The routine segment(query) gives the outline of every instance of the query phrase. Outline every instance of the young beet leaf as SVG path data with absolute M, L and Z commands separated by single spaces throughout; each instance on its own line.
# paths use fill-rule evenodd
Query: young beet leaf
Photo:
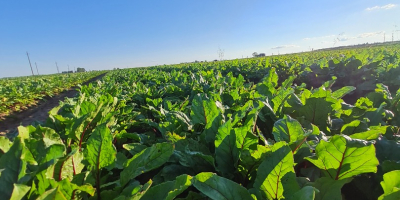
M 326 177 L 318 178 L 315 182 L 310 184 L 311 185 L 315 187 L 315 188 L 320 192 L 316 193 L 315 200 L 342 200 L 341 188 L 347 183 L 348 183 L 353 179 L 349 178 L 340 180 L 334 180 L 330 178 Z
M 129 181 L 139 175 L 157 168 L 164 164 L 164 163 L 168 161 L 174 150 L 173 144 L 167 143 L 158 143 L 154 145 L 143 150 L 139 153 L 135 154 L 136 155 L 125 163 L 125 169 L 121 173 L 120 178 L 120 182 L 122 186 L 126 185 Z
M 384 174 L 383 176 L 383 180 L 381 183 L 382 189 L 383 187 L 384 194 L 382 194 L 379 198 L 379 200 L 391 200 L 400 199 L 400 170 L 396 170 Z
M 21 179 L 26 175 L 26 170 L 29 157 L 30 157 L 23 142 L 22 142 L 20 137 L 16 137 L 14 142 L 10 149 L 0 158 L 0 168 L 1 172 L 0 181 L 0 199 L 10 199 L 11 196 L 20 196 L 16 194 L 15 195 L 14 190 L 18 190 L 21 189 L 25 190 L 26 188 L 21 187 L 16 183 L 21 183 Z
M 158 199 L 171 200 L 175 198 L 178 195 L 185 191 L 188 187 L 192 185 L 191 181 L 192 177 L 188 175 L 181 175 L 176 178 L 176 180 L 162 183 L 151 188 L 147 191 L 141 199 L 142 200 L 149 200 Z
M 251 200 L 253 199 L 248 191 L 242 186 L 230 180 L 216 175 L 210 172 L 204 172 L 195 176 L 192 182 L 195 187 L 210 198 L 214 200 Z
M 105 124 L 101 124 L 103 125 L 98 126 L 88 139 L 84 153 L 84 157 L 86 162 L 87 161 L 91 170 L 95 173 L 96 186 L 97 194 L 100 195 L 100 181 L 101 169 L 109 166 L 115 164 L 116 154 L 116 150 L 112 143 L 113 138 L 110 131 Z
M 336 135 L 331 137 L 329 141 L 327 142 L 323 140 L 317 145 L 316 150 L 316 155 L 312 157 L 305 158 L 319 168 L 326 171 L 327 175 L 331 178 L 335 180 L 339 180 L 348 178 L 364 173 L 373 172 L 375 173 L 379 164 L 378 160 L 375 155 L 375 148 L 373 144 L 363 140 L 356 140 L 344 135 Z
M 261 164 L 258 169 L 256 179 L 254 184 L 254 188 L 260 190 L 261 195 L 263 199 L 284 199 L 284 198 L 292 195 L 299 190 L 299 186 L 296 182 L 296 178 L 294 172 L 294 162 L 292 150 L 290 148 L 285 142 L 278 142 L 272 147 L 272 151 L 271 155 L 266 158 Z

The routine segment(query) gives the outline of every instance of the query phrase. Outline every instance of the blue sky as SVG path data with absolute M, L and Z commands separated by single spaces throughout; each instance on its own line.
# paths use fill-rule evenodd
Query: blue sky
M 387 40 L 391 40 L 392 32 L 400 29 L 400 0 L 370 0 L 329 0 L 324 1 L 310 0 L 302 1 L 292 0 L 288 1 L 266 0 L 172 0 L 164 1 L 144 0 L 140 1 L 128 0 L 79 0 L 1 0 L 0 8 L 0 77 L 25 76 L 31 74 L 26 54 L 28 50 L 33 65 L 37 63 L 41 74 L 57 73 L 55 61 L 63 72 L 67 69 L 67 64 L 72 69 L 78 67 L 94 70 L 148 66 L 205 60 L 219 59 L 218 49 L 224 50 L 224 60 L 250 56 L 254 52 L 265 53 L 269 55 L 306 51 L 320 48 L 370 42 L 382 42 L 385 33 Z M 400 40 L 400 30 L 394 34 L 394 40 Z

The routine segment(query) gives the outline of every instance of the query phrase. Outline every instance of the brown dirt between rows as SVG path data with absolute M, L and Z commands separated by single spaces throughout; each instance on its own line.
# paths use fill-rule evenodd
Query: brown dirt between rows
M 38 103 L 36 107 L 31 107 L 26 110 L 10 114 L 9 116 L 5 117 L 5 119 L 0 121 L 0 136 L 8 133 L 12 133 L 16 131 L 19 125 L 26 126 L 31 124 L 36 121 L 43 122 L 47 119 L 49 115 L 48 112 L 55 107 L 59 105 L 60 101 L 62 101 L 66 98 L 71 98 L 76 96 L 78 92 L 76 89 L 79 87 L 75 86 L 53 97 L 46 97 Z M 106 74 L 102 74 L 87 81 L 80 85 L 87 85 L 92 82 L 101 79 Z

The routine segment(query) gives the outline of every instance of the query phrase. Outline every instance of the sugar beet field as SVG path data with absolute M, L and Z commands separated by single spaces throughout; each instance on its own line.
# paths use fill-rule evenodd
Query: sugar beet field
M 89 84 L 78 87 L 78 94 L 72 98 L 66 98 L 48 112 L 48 117 L 29 126 L 21 126 L 0 136 L 0 199 L 108 199 L 160 200 L 164 199 L 197 200 L 205 199 L 222 200 L 267 200 L 283 199 L 294 200 L 377 199 L 392 200 L 400 198 L 400 44 L 330 51 L 320 51 L 297 54 L 213 62 L 190 63 L 108 71 L 104 77 Z M 3 117 L 1 123 L 6 123 L 8 116 L 32 106 L 44 98 L 60 93 L 64 89 L 84 82 L 105 72 L 70 75 L 81 77 L 72 79 L 58 75 L 17 79 L 0 79 L 0 112 Z M 68 80 L 76 80 L 68 85 L 64 83 Z

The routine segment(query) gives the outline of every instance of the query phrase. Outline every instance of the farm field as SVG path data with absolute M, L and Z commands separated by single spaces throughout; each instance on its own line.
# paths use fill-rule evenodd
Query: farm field
M 11 133 L 4 137 L 0 137 L 0 199 L 181 199 L 247 200 L 280 199 L 328 200 L 335 199 L 400 199 L 400 116 L 400 44 L 377 47 L 326 51 L 257 58 L 113 70 L 96 83 L 81 87 L 77 97 L 66 100 L 49 112 L 49 117 L 44 123 L 18 128 L 18 134 Z M 49 95 L 58 90 L 60 86 L 49 87 Z M 5 93 L 1 90 L 0 97 L 10 99 L 10 93 Z M 1 104 L 4 112 L 11 107 Z M 0 85 L 3 89 L 5 83 L 0 81 Z M 40 81 L 46 82 L 47 76 Z
M 10 78 L 6 78 L 0 79 L 0 116 L 7 116 L 10 112 L 23 110 L 28 108 L 29 106 L 36 105 L 37 102 L 45 97 L 53 96 L 62 92 L 72 87 L 85 82 L 93 78 L 105 73 L 104 71 L 96 71 L 92 72 L 76 73 L 64 74 L 60 74 L 36 76 L 24 77 Z

